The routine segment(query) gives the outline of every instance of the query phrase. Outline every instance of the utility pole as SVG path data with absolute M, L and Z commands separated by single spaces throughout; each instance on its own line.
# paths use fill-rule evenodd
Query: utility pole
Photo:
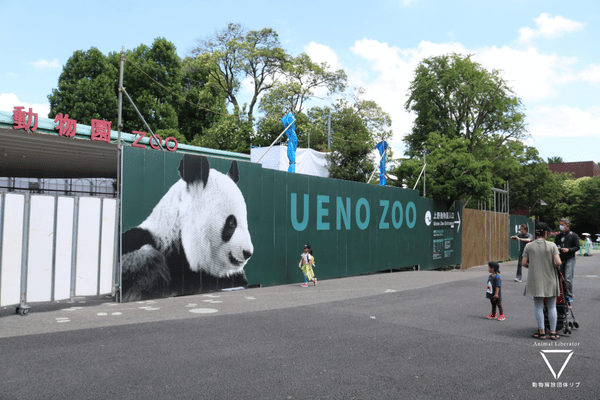
M 424 148 L 424 169 L 423 173 L 424 183 L 424 188 L 423 197 L 426 197 L 426 148 Z
M 120 76 L 119 81 L 118 104 L 118 141 L 117 145 L 118 149 L 121 149 L 121 143 L 122 121 L 122 101 L 123 85 L 124 61 L 125 57 L 124 46 L 122 46 L 121 56 L 120 63 Z
M 113 290 L 118 302 L 122 302 L 122 291 L 121 293 L 122 283 L 121 257 L 122 251 L 121 235 L 122 225 L 122 209 L 121 205 L 122 195 L 122 145 L 121 141 L 122 127 L 122 94 L 124 90 L 123 85 L 124 65 L 125 55 L 124 46 L 122 46 L 120 65 L 119 90 L 118 93 L 118 130 L 117 153 L 118 157 L 117 162 L 117 220 L 115 236 L 115 240 L 117 244 L 115 248 L 116 255 L 115 259 L 116 264 L 114 269 L 116 274 L 113 280 L 114 286 L 115 286 Z
M 331 140 L 331 113 L 329 113 L 328 116 L 328 149 L 330 148 Z

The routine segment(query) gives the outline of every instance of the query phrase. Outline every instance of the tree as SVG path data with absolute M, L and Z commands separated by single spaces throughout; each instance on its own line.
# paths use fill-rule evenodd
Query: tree
M 253 94 L 247 112 L 248 120 L 252 123 L 254 109 L 262 92 L 271 88 L 282 68 L 286 56 L 280 45 L 277 33 L 271 29 L 265 28 L 259 31 L 250 31 L 238 24 L 229 23 L 226 29 L 216 32 L 210 37 L 197 40 L 197 46 L 191 50 L 191 54 L 197 57 L 200 63 L 216 65 L 216 68 L 209 68 L 209 73 L 214 83 L 234 107 L 234 113 L 239 119 L 243 117 L 242 107 L 237 97 L 241 83 L 244 79 L 249 78 L 253 87 Z
M 573 221 L 576 229 L 579 229 L 579 233 L 585 231 L 600 232 L 600 214 L 598 211 L 600 208 L 600 175 L 592 178 L 580 178 L 577 186 L 569 198 L 572 203 L 572 211 Z
M 252 145 L 257 146 L 270 146 L 273 142 L 283 131 L 285 127 L 281 121 L 284 114 L 278 117 L 264 117 L 258 120 L 256 133 L 252 134 Z M 295 131 L 299 141 L 298 147 L 308 147 L 308 137 L 312 131 L 312 124 L 308 116 L 303 113 L 297 113 L 294 115 L 295 119 Z M 310 140 L 311 148 L 316 148 L 317 142 L 315 141 L 316 137 L 311 135 Z M 281 139 L 283 142 L 287 139 L 285 135 Z
M 392 121 L 390 115 L 384 111 L 375 101 L 362 99 L 365 92 L 364 88 L 356 88 L 352 97 L 354 102 L 354 108 L 365 124 L 367 129 L 376 141 L 387 140 L 392 137 L 391 125 Z
M 86 51 L 76 50 L 64 66 L 58 82 L 58 88 L 52 89 L 52 93 L 48 97 L 50 107 L 49 118 L 54 118 L 58 113 L 69 114 L 70 119 L 76 119 L 78 123 L 91 125 L 91 119 L 110 120 L 114 129 L 117 125 L 118 98 L 114 88 L 118 78 L 118 71 L 97 48 L 93 47 Z
M 427 163 L 425 176 L 420 179 L 420 190 L 426 183 L 426 194 L 430 197 L 440 200 L 444 200 L 451 204 L 457 199 L 461 199 L 467 203 L 471 198 L 464 200 L 464 193 L 468 192 L 471 196 L 482 199 L 486 197 L 492 186 L 492 163 L 488 160 L 478 160 L 473 153 L 468 152 L 468 141 L 463 137 L 449 138 L 436 132 L 431 132 L 426 143 L 428 150 L 426 158 Z M 412 188 L 416 184 L 423 167 L 422 159 L 412 158 L 403 161 L 391 172 L 400 179 L 395 183 L 399 186 L 405 184 Z
M 304 106 L 306 102 L 317 97 L 316 90 L 325 89 L 328 96 L 338 93 L 342 93 L 346 88 L 347 77 L 344 70 L 330 71 L 327 63 L 318 64 L 312 61 L 307 54 L 302 53 L 285 64 L 282 78 L 274 84 L 272 88 L 260 101 L 260 109 L 268 116 L 272 117 L 286 114 L 290 111 L 295 114 L 304 112 Z
M 330 152 L 327 157 L 329 162 L 328 166 L 330 177 L 337 179 L 348 180 L 358 182 L 367 182 L 368 178 L 375 169 L 374 162 L 370 155 L 373 151 L 375 142 L 365 123 L 356 109 L 341 100 L 335 107 L 335 111 L 331 116 L 331 126 L 334 133 Z
M 252 128 L 249 122 L 240 119 L 234 114 L 225 116 L 222 116 L 221 120 L 210 128 L 206 130 L 202 136 L 198 135 L 194 137 L 192 144 L 198 146 L 214 149 L 242 153 L 249 153 L 250 132 Z
M 281 78 L 260 100 L 259 110 L 265 115 L 259 122 L 257 126 L 257 133 L 253 139 L 253 145 L 269 145 L 276 139 L 283 129 L 279 120 L 289 112 L 293 113 L 296 119 L 296 131 L 301 147 L 308 147 L 308 140 L 310 135 L 311 148 L 322 150 L 326 139 L 323 129 L 317 129 L 317 121 L 322 126 L 324 113 L 328 113 L 327 108 L 311 111 L 305 110 L 305 104 L 309 101 L 317 98 L 317 92 L 324 89 L 328 96 L 345 91 L 347 78 L 344 70 L 330 71 L 327 63 L 318 64 L 313 62 L 308 55 L 303 53 L 286 64 Z
M 179 129 L 188 142 L 192 142 L 196 136 L 201 137 L 211 128 L 220 123 L 221 120 L 229 115 L 226 105 L 226 99 L 223 94 L 217 87 L 210 73 L 211 68 L 217 68 L 213 65 L 200 63 L 198 59 L 189 57 L 183 60 L 182 67 L 182 78 L 183 94 L 185 98 L 178 111 Z M 196 137 L 196 141 L 200 140 Z
M 126 52 L 126 61 L 124 67 L 124 86 L 127 92 L 152 130 L 165 129 L 178 129 L 178 109 L 181 105 L 183 96 L 182 79 L 182 62 L 177 54 L 175 45 L 163 38 L 157 38 L 150 47 L 142 44 L 133 50 Z M 127 132 L 138 131 L 146 131 L 147 129 L 127 99 L 123 100 L 123 130 Z M 120 66 L 120 53 L 114 52 L 109 54 L 109 59 L 117 71 Z M 118 80 L 112 88 L 118 94 Z
M 416 69 L 414 78 L 409 87 L 409 97 L 405 105 L 406 110 L 417 113 L 411 132 L 404 140 L 407 146 L 406 154 L 412 158 L 412 162 L 403 162 L 395 172 L 402 181 L 416 179 L 415 159 L 421 159 L 425 148 L 427 155 L 427 177 L 433 181 L 427 192 L 436 198 L 448 201 L 461 200 L 467 204 L 471 198 L 486 198 L 494 185 L 501 185 L 506 177 L 513 175 L 519 169 L 519 163 L 514 159 L 522 155 L 524 147 L 521 141 L 525 134 L 524 114 L 520 110 L 522 104 L 496 70 L 488 71 L 467 57 L 454 54 L 425 58 Z
M 547 163 L 543 162 L 539 157 L 536 161 L 523 165 L 519 176 L 510 180 L 509 190 L 509 194 L 511 213 L 529 216 L 536 215 L 543 221 L 552 224 L 554 218 L 552 217 L 553 211 L 559 201 L 560 196 L 562 192 L 562 187 L 559 180 L 550 170 Z M 545 202 L 546 206 L 541 206 L 541 199 Z
M 121 53 L 113 52 L 106 56 L 93 46 L 89 51 L 76 51 L 67 62 L 59 78 L 57 89 L 53 89 L 52 94 L 48 96 L 51 105 L 50 118 L 59 113 L 68 113 L 70 117 L 84 124 L 91 124 L 91 119 L 111 120 L 112 129 L 117 129 L 119 76 Z M 156 38 L 151 47 L 142 44 L 134 50 L 127 51 L 124 69 L 124 86 L 153 131 L 160 129 L 178 129 L 178 110 L 183 99 L 181 61 L 177 55 L 175 46 L 164 38 Z M 146 131 L 146 128 L 129 102 L 124 98 L 123 107 L 123 131 L 130 132 L 137 130 Z
M 556 156 L 554 157 L 548 157 L 548 164 L 564 163 L 562 157 Z

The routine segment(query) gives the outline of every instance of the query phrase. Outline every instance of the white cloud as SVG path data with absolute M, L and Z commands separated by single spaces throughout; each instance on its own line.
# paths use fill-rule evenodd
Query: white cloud
M 543 140 L 544 137 L 598 137 L 600 134 L 600 107 L 594 107 L 584 110 L 577 108 L 562 105 L 554 107 L 538 106 L 528 111 L 529 131 L 532 137 L 537 140 Z
M 537 29 L 533 29 L 529 27 L 524 27 L 519 30 L 520 36 L 519 41 L 523 43 L 529 43 L 538 37 L 547 38 L 552 38 L 561 36 L 567 33 L 576 32 L 582 30 L 585 24 L 567 19 L 561 16 L 552 17 L 550 14 L 542 13 L 539 17 L 534 19 Z
M 252 77 L 248 76 L 246 76 L 240 83 L 240 93 L 246 96 L 252 97 L 254 93 L 254 81 Z
M 49 104 L 36 104 L 30 103 L 20 102 L 15 94 L 11 93 L 0 94 L 0 110 L 13 112 L 15 106 L 23 106 L 27 110 L 32 107 L 32 111 L 37 113 L 39 118 L 47 118 L 50 110 Z
M 376 101 L 392 118 L 392 129 L 395 136 L 389 141 L 395 151 L 400 152 L 403 148 L 402 138 L 410 132 L 415 115 L 404 111 L 404 105 L 407 99 L 408 89 L 416 68 L 421 60 L 431 56 L 451 53 L 453 52 L 466 54 L 469 52 L 459 43 L 446 43 L 438 44 L 422 41 L 417 48 L 403 49 L 373 40 L 367 39 L 357 40 L 350 50 L 357 56 L 366 60 L 369 64 L 357 70 L 349 72 L 349 82 L 351 87 L 361 87 L 365 88 L 364 98 Z
M 595 83 L 600 83 L 600 65 L 592 64 L 586 69 L 582 71 L 579 75 L 582 80 L 586 82 Z
M 549 99 L 557 100 L 570 83 L 581 81 L 600 82 L 600 65 L 592 65 L 582 71 L 576 71 L 577 63 L 576 58 L 562 57 L 556 54 L 546 54 L 533 47 L 525 49 L 517 49 L 509 47 L 490 47 L 479 49 L 468 49 L 459 43 L 441 43 L 421 42 L 417 48 L 400 48 L 369 39 L 363 39 L 355 43 L 351 50 L 359 59 L 356 63 L 361 66 L 349 72 L 350 86 L 361 86 L 365 88 L 365 98 L 374 100 L 392 116 L 394 136 L 392 144 L 400 145 L 403 137 L 410 132 L 415 115 L 407 113 L 404 109 L 410 83 L 414 76 L 414 71 L 421 60 L 428 57 L 452 53 L 473 54 L 473 60 L 480 63 L 484 68 L 499 70 L 503 78 L 527 107 L 526 113 L 530 131 L 535 137 L 576 135 L 583 136 L 590 136 L 594 134 L 594 127 L 600 126 L 598 110 L 581 110 L 569 107 L 548 109 L 536 108 L 532 112 L 529 108 L 534 106 L 536 102 Z
M 328 64 L 331 70 L 337 70 L 341 68 L 337 54 L 328 46 L 316 43 L 317 42 L 311 42 L 307 45 L 303 47 L 306 53 L 311 59 L 313 62 L 322 63 L 324 62 Z
M 61 66 L 58 60 L 59 59 L 54 59 L 54 60 L 50 62 L 42 59 L 42 60 L 35 61 L 27 63 L 37 68 L 41 69 L 54 68 L 60 68 Z
M 578 78 L 571 68 L 576 62 L 575 58 L 560 57 L 555 54 L 544 54 L 532 47 L 524 50 L 516 49 L 505 46 L 501 48 L 491 47 L 475 51 L 474 60 L 481 63 L 488 70 L 495 69 L 501 71 L 501 75 L 519 98 L 525 101 L 537 101 L 558 96 L 557 87 L 573 81 Z
M 304 46 L 305 53 L 309 56 L 312 61 L 318 63 L 318 64 L 325 63 L 329 66 L 329 71 L 334 71 L 345 68 L 341 64 L 337 55 L 329 46 L 314 42 L 310 42 L 308 45 Z M 327 88 L 323 87 L 320 87 L 313 90 L 315 96 L 320 99 L 323 99 L 327 97 Z

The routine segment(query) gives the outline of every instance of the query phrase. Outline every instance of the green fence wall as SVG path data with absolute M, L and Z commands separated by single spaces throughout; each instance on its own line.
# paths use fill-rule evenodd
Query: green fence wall
M 533 220 L 524 216 L 516 215 L 510 215 L 509 235 L 512 236 L 519 234 L 519 228 L 521 224 L 526 224 L 530 230 L 527 232 L 531 233 L 535 238 L 534 225 Z M 509 253 L 512 260 L 518 259 L 519 253 L 519 248 L 520 242 L 516 240 L 509 240 Z
M 419 265 L 420 269 L 433 269 L 461 263 L 461 204 L 455 204 L 456 211 L 449 211 L 444 203 L 420 197 L 418 191 L 365 184 L 264 169 L 258 164 L 237 161 L 240 177 L 238 184 L 247 205 L 249 230 L 254 248 L 254 253 L 244 268 L 249 285 L 277 285 L 304 281 L 302 271 L 297 267 L 304 243 L 311 243 L 316 262 L 315 274 L 320 280 Z M 143 222 L 161 198 L 179 178 L 178 169 L 183 154 L 127 147 L 123 151 L 122 232 Z M 225 173 L 229 170 L 232 160 L 208 157 L 210 168 Z

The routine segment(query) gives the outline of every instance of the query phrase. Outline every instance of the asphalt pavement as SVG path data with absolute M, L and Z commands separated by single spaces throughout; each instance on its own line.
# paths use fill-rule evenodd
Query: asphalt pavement
M 522 283 L 514 282 L 516 262 L 504 262 L 500 267 L 506 321 L 486 320 L 491 308 L 485 294 L 488 273 L 486 265 L 463 271 L 407 271 L 319 281 L 317 286 L 286 285 L 119 304 L 108 298 L 79 298 L 72 302 L 33 304 L 28 316 L 16 315 L 13 307 L 0 308 L 0 399 L 437 399 L 486 399 L 493 398 L 540 399 L 600 399 L 600 355 L 598 310 L 600 303 L 600 252 L 590 257 L 577 257 L 574 310 L 580 328 L 556 341 L 531 339 L 530 335 L 536 328 L 533 301 L 523 295 L 527 270 Z

